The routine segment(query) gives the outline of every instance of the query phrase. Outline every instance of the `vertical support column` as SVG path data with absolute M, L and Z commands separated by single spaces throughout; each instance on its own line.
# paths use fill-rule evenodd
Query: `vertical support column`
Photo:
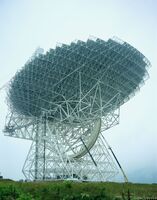
M 39 122 L 37 122 L 36 127 L 35 143 L 35 179 L 36 181 L 39 177 L 38 176 L 38 167 L 39 153 Z
M 43 130 L 43 139 L 42 137 L 43 141 L 43 180 L 45 180 L 45 176 L 46 170 L 45 171 L 46 167 L 46 138 L 47 124 L 47 120 L 46 113 L 44 113 L 43 119 L 43 123 L 44 127 Z

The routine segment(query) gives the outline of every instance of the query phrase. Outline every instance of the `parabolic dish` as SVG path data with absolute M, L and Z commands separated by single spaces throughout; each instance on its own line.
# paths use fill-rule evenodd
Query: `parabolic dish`
M 115 109 L 130 99 L 144 82 L 145 78 L 148 78 L 147 68 L 150 64 L 146 57 L 136 49 L 130 45 L 128 43 L 113 39 L 109 39 L 106 41 L 97 38 L 95 39 L 89 39 L 85 42 L 79 40 L 68 45 L 63 44 L 54 49 L 50 49 L 46 54 L 41 54 L 35 57 L 24 65 L 24 67 L 15 75 L 10 84 L 9 92 L 8 94 L 10 105 L 15 112 L 21 115 L 39 117 L 43 111 L 51 111 L 51 120 L 58 118 L 59 116 L 58 106 L 66 107 L 67 103 L 74 109 L 80 100 L 81 96 L 85 96 L 86 102 L 90 102 L 94 97 L 96 102 L 95 91 L 91 89 L 99 82 L 101 89 L 101 98 L 104 105 L 109 101 L 112 105 L 116 105 Z M 89 112 L 85 112 L 86 117 L 90 117 L 90 113 L 95 113 L 97 109 L 96 103 Z M 113 97 L 118 93 L 120 95 L 118 104 Z M 106 107 L 104 114 L 110 112 L 110 107 Z M 63 113 L 63 118 L 65 117 Z

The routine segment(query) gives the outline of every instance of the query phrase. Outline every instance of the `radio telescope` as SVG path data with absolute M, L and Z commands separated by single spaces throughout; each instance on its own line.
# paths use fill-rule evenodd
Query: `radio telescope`
M 108 180 L 116 175 L 118 170 L 117 160 L 111 148 L 110 149 L 105 138 L 104 131 L 114 126 L 119 123 L 119 112 L 120 106 L 129 100 L 138 91 L 148 77 L 147 70 L 150 64 L 146 57 L 136 49 L 127 43 L 117 38 L 113 38 L 106 41 L 96 38 L 90 38 L 85 42 L 78 40 L 69 45 L 63 44 L 57 46 L 44 54 L 42 49 L 37 49 L 34 54 L 22 68 L 12 79 L 9 84 L 7 100 L 10 111 L 6 119 L 5 131 L 5 135 L 33 141 L 23 168 L 23 172 L 26 178 L 31 180 L 58 179 L 77 178 L 83 180 L 100 181 L 104 181 Z

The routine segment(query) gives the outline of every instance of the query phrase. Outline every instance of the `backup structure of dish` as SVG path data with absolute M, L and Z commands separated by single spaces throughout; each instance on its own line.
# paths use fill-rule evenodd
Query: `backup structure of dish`
M 147 69 L 151 65 L 147 58 L 135 48 L 119 39 L 115 38 L 109 39 L 105 41 L 98 38 L 90 38 L 85 42 L 79 40 L 74 42 L 69 45 L 64 44 L 56 46 L 56 49 L 51 49 L 44 55 L 42 49 L 38 49 L 34 55 L 28 61 L 15 75 L 9 83 L 8 94 L 8 105 L 10 111 L 6 120 L 5 135 L 18 138 L 32 140 L 32 144 L 23 168 L 23 172 L 26 178 L 32 180 L 63 179 L 75 179 L 95 181 L 104 181 L 109 180 L 117 174 L 118 168 L 114 158 L 109 151 L 107 143 L 105 139 L 105 131 L 119 123 L 119 112 L 120 106 L 130 99 L 138 91 L 148 77 Z

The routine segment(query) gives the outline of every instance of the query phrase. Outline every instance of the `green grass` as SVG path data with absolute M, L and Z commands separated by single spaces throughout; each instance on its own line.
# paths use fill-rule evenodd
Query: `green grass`
M 120 183 L 113 183 L 109 182 L 103 183 L 96 183 L 88 182 L 82 183 L 66 181 L 36 182 L 27 182 L 27 183 L 8 181 L 0 181 L 0 200 L 15 200 L 13 199 L 22 200 L 78 200 L 104 200 L 126 199 L 126 200 L 130 198 L 131 200 L 140 199 L 144 199 L 148 198 L 157 199 L 157 184 L 134 184 L 130 183 L 126 184 Z M 128 188 L 130 194 L 128 196 Z

